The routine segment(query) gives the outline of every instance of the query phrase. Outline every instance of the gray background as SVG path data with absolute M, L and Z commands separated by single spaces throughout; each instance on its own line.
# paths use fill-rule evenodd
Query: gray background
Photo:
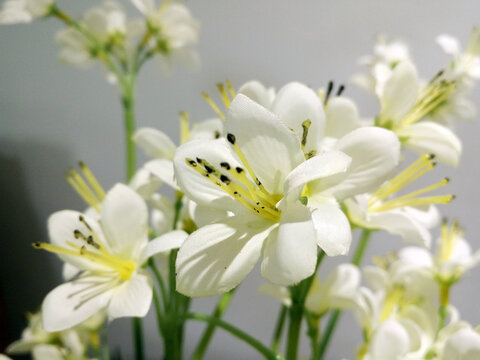
M 105 82 L 99 69 L 81 71 L 57 64 L 53 34 L 60 26 L 53 20 L 36 22 L 31 25 L 0 27 L 0 121 L 1 239 L 0 258 L 1 286 L 12 337 L 16 338 L 24 325 L 23 313 L 39 306 L 43 296 L 60 281 L 58 260 L 49 254 L 35 252 L 30 245 L 33 241 L 46 240 L 45 222 L 50 213 L 65 208 L 82 209 L 83 205 L 64 180 L 63 172 L 80 160 L 85 160 L 107 189 L 124 176 L 121 111 L 116 88 Z M 250 79 L 258 79 L 277 88 L 289 81 L 297 80 L 315 87 L 324 86 L 329 79 L 345 83 L 351 75 L 361 69 L 356 63 L 357 57 L 371 52 L 375 35 L 379 30 L 393 37 L 401 37 L 410 43 L 413 56 L 423 76 L 430 77 L 448 60 L 433 40 L 440 33 L 449 33 L 459 37 L 465 44 L 472 26 L 479 23 L 480 5 L 479 0 L 447 1 L 357 1 L 321 1 L 255 0 L 232 1 L 189 1 L 189 7 L 202 24 L 201 39 L 198 49 L 202 59 L 201 71 L 193 73 L 179 69 L 169 77 L 162 77 L 154 60 L 146 66 L 139 77 L 137 117 L 139 126 L 155 126 L 166 132 L 174 139 L 178 139 L 177 113 L 181 110 L 190 111 L 192 120 L 201 120 L 214 115 L 199 94 L 204 90 L 214 95 L 215 83 L 229 79 L 237 86 Z M 457 126 L 464 145 L 464 153 L 460 166 L 455 170 L 440 166 L 431 181 L 447 175 L 453 179 L 450 189 L 459 198 L 443 210 L 446 215 L 458 217 L 467 230 L 467 236 L 475 249 L 480 247 L 480 224 L 478 212 L 480 163 L 478 138 L 480 122 Z M 241 286 L 225 317 L 264 342 L 269 342 L 278 308 L 276 301 L 258 294 L 256 289 L 263 282 L 257 268 Z M 464 317 L 476 325 L 480 323 L 478 301 L 480 272 L 478 268 L 455 288 L 452 298 Z M 206 359 L 255 359 L 259 356 L 248 347 L 218 330 Z M 345 316 L 333 341 L 329 359 L 352 358 L 360 333 L 350 316 Z M 129 334 L 130 321 L 118 320 L 111 325 L 110 338 L 112 344 L 121 344 L 127 359 L 132 357 Z M 358 100 L 362 116 L 373 115 L 378 107 L 373 98 L 348 85 L 346 95 Z M 145 321 L 149 357 L 157 359 L 162 347 L 157 339 L 154 317 L 150 315 Z M 377 233 L 367 257 L 399 247 L 400 239 Z M 187 348 L 192 349 L 202 328 L 200 324 L 189 324 L 187 334 Z M 90 1 L 66 1 L 65 6 L 77 14 L 96 2 Z M 194 300 L 194 310 L 210 311 L 216 298 Z M 322 268 L 323 273 L 336 262 L 348 259 L 328 260 L 328 265 Z M 304 354 L 309 353 L 306 340 L 302 345 Z M 477 107 L 480 103 L 477 90 L 474 97 Z

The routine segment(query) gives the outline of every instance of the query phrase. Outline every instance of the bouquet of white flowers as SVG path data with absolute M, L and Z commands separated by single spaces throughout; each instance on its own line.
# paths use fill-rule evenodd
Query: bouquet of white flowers
M 50 242 L 35 242 L 32 247 L 56 254 L 64 264 L 64 283 L 47 293 L 39 311 L 28 315 L 28 328 L 5 350 L 8 355 L 31 353 L 34 359 L 122 359 L 121 353 L 109 351 L 106 329 L 115 318 L 132 317 L 136 359 L 145 359 L 141 318 L 154 306 L 165 360 L 184 359 L 185 325 L 192 320 L 208 324 L 190 358 L 202 360 L 217 327 L 244 341 L 266 359 L 298 360 L 300 336 L 305 325 L 312 360 L 324 359 L 341 313 L 352 311 L 364 338 L 355 351 L 357 360 L 429 360 L 480 359 L 480 330 L 463 320 L 449 298 L 454 285 L 480 260 L 480 251 L 472 251 L 458 220 L 441 219 L 440 208 L 455 199 L 448 189 L 449 179 L 435 171 L 437 162 L 456 167 L 463 148 L 453 128 L 456 122 L 473 118 L 476 110 L 470 98 L 475 81 L 480 77 L 480 31 L 474 27 L 464 52 L 455 38 L 441 34 L 436 40 L 452 59 L 430 79 L 421 78 L 405 43 L 379 36 L 372 54 L 359 59 L 367 70 L 352 77 L 352 82 L 375 95 L 381 108 L 373 118 L 362 118 L 354 101 L 344 95 L 344 86 L 330 82 L 318 90 L 294 81 L 276 90 L 253 79 L 237 87 L 229 81 L 217 85 L 218 95 L 202 94 L 215 117 L 192 125 L 186 112 L 180 113 L 180 145 L 159 129 L 135 127 L 135 90 L 137 75 L 147 61 L 156 57 L 164 70 L 177 61 L 189 66 L 199 63 L 192 46 L 198 41 L 199 25 L 185 5 L 173 1 L 131 0 L 140 18 L 130 20 L 122 6 L 112 0 L 86 11 L 78 20 L 68 14 L 53 0 L 6 0 L 0 13 L 1 24 L 29 22 L 36 18 L 56 18 L 66 26 L 56 34 L 60 61 L 82 68 L 99 62 L 106 71 L 106 79 L 118 87 L 124 112 L 127 177 L 106 191 L 84 162 L 66 173 L 66 179 L 88 207 L 82 211 L 64 210 L 53 213 L 47 223 Z M 238 286 L 259 262 L 266 283 L 258 290 L 281 302 L 271 345 L 265 344 L 222 318 Z M 371 234 L 384 231 L 401 237 L 407 245 L 399 251 L 374 258 L 374 265 L 361 267 Z M 221 295 L 212 315 L 190 311 L 193 298 Z M 350 255 L 351 261 L 339 265 L 325 277 L 320 266 L 338 255 Z M 416 181 L 429 172 L 438 180 L 424 187 Z M 151 159 L 138 166 L 136 145 Z M 431 230 L 439 225 L 441 236 L 432 242 Z M 173 189 L 174 199 L 163 194 L 163 185 Z M 354 228 L 362 233 L 351 250 Z M 412 161 L 404 153 L 413 151 L 417 159 Z

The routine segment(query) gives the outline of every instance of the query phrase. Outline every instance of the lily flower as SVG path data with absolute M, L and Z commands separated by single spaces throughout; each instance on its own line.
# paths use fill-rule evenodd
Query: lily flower
M 59 331 L 75 326 L 98 312 L 106 311 L 109 320 L 127 316 L 144 316 L 150 307 L 152 296 L 152 282 L 149 275 L 142 267 L 149 257 L 161 252 L 168 251 L 179 246 L 186 236 L 183 231 L 172 232 L 148 242 L 147 206 L 141 197 L 125 185 L 117 184 L 107 194 L 102 204 L 99 222 L 79 212 L 67 210 L 55 213 L 49 218 L 48 225 L 51 243 L 34 243 L 34 247 L 55 253 L 64 261 L 83 271 L 71 281 L 57 287 L 48 294 L 42 303 L 43 325 L 46 331 Z
M 225 124 L 227 137 L 209 141 L 193 141 L 185 144 L 177 150 L 174 160 L 176 178 L 182 191 L 196 203 L 228 211 L 234 215 L 214 224 L 205 226 L 191 234 L 180 250 L 177 257 L 178 291 L 191 296 L 208 296 L 222 293 L 236 286 L 251 270 L 259 258 L 263 256 L 262 275 L 272 283 L 289 286 L 313 274 L 317 256 L 317 245 L 329 255 L 346 254 L 352 239 L 348 221 L 331 193 L 351 192 L 355 181 L 340 186 L 353 158 L 338 150 L 315 155 L 323 129 L 323 111 L 321 102 L 312 90 L 295 83 L 279 91 L 272 106 L 273 113 L 241 93 L 230 103 Z M 395 135 L 390 136 L 382 129 L 376 129 L 379 143 L 388 145 L 385 149 L 389 162 L 383 165 L 390 171 L 397 163 L 394 155 L 390 156 L 396 144 Z M 301 196 L 305 185 L 318 180 L 316 201 L 307 195 Z M 361 148 L 350 139 L 345 151 Z M 366 166 L 377 167 L 374 159 Z M 354 170 L 360 169 L 355 160 Z

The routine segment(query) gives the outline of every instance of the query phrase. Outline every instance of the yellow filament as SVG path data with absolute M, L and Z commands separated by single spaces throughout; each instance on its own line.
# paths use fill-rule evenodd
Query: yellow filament
M 210 106 L 217 114 L 224 122 L 226 120 L 225 116 L 214 101 L 204 92 L 203 91 L 202 95 L 207 102 Z
M 397 199 L 386 202 L 385 203 L 368 211 L 375 212 L 379 212 L 386 211 L 401 207 L 408 206 L 416 206 L 436 204 L 446 204 L 450 202 L 454 199 L 454 195 L 441 195 L 437 196 L 424 197 L 408 199 L 397 200 Z
M 236 92 L 235 92 L 234 88 L 229 80 L 227 80 L 226 83 L 226 85 L 231 97 L 234 98 L 236 96 Z
M 431 161 L 432 155 L 424 154 L 416 161 L 405 169 L 392 179 L 380 187 L 372 196 L 371 201 L 369 201 L 369 206 L 373 205 L 377 201 L 385 199 L 388 196 L 398 191 L 423 175 L 435 167 Z
M 221 97 L 225 107 L 228 109 L 229 106 L 231 101 L 229 97 L 226 89 L 224 85 L 220 83 L 216 85 Z
M 187 142 L 190 135 L 189 122 L 189 116 L 187 112 L 186 112 L 181 111 L 179 115 L 180 127 L 180 140 L 181 144 L 183 144 Z
M 61 247 L 56 245 L 45 243 L 34 243 L 34 247 L 38 249 L 42 249 L 50 252 L 78 257 L 82 257 L 94 262 L 107 266 L 113 269 L 117 272 L 121 279 L 128 280 L 135 269 L 135 263 L 131 260 L 125 260 L 119 259 L 110 254 L 106 256 L 94 253 L 88 250 L 84 247 L 80 247 L 70 242 L 66 243 L 76 250 L 73 250 Z
M 404 296 L 404 291 L 402 287 L 396 286 L 392 291 L 387 294 L 380 316 L 380 321 L 382 322 L 388 319 L 392 315 L 396 308 L 400 305 L 402 301 Z
M 448 224 L 445 220 L 442 224 L 441 229 L 441 238 L 439 255 L 439 259 L 441 263 L 448 262 L 454 250 L 460 236 L 461 236 L 461 232 L 459 229 L 458 221 L 455 220 L 449 229 Z
M 94 196 L 92 196 L 91 192 L 80 185 L 71 174 L 66 174 L 66 179 L 67 181 L 77 193 L 86 203 L 94 208 L 98 211 L 100 211 L 100 208 L 98 199 Z
M 96 194 L 99 199 L 102 200 L 105 198 L 105 193 L 103 189 L 93 174 L 87 166 L 82 162 L 80 162 L 79 165 L 85 177 L 89 182 Z
M 401 126 L 407 126 L 415 123 L 430 113 L 449 97 L 456 89 L 455 84 L 452 82 L 441 81 L 436 84 L 430 84 L 425 87 L 420 98 L 408 114 L 401 120 Z

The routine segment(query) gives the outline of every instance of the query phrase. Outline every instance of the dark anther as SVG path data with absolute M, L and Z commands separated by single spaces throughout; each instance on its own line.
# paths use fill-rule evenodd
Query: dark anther
M 210 167 L 211 166 L 206 165 L 204 167 L 207 172 L 207 173 L 211 174 L 209 173 L 213 173 L 214 170 Z
M 197 165 L 197 163 L 193 160 L 188 160 L 188 162 L 191 166 L 196 167 Z
M 38 248 L 40 248 L 41 244 L 40 242 L 35 242 L 31 245 L 33 245 L 33 247 Z
M 220 138 L 220 134 L 221 135 L 219 131 L 215 131 L 214 134 L 214 138 L 216 139 Z
M 201 164 L 203 160 L 197 157 L 196 156 L 196 161 L 200 164 Z
M 262 184 L 258 178 L 256 178 L 256 180 L 255 180 L 257 185 L 259 186 L 262 185 Z
M 342 83 L 342 86 L 341 84 L 336 94 L 336 96 L 341 96 L 341 95 L 345 89 L 345 87 Z
M 333 89 L 333 81 L 329 81 L 327 88 L 327 91 L 325 96 L 324 103 L 326 105 Z
M 230 180 L 228 177 L 222 174 L 220 177 L 220 180 L 224 183 L 228 185 L 228 183 L 229 185 L 231 181 Z
M 220 165 L 221 167 L 226 169 L 229 170 L 230 170 L 231 166 L 230 167 L 229 163 L 225 162 L 221 162 Z
M 240 167 L 236 167 L 236 172 L 239 174 L 243 172 L 243 169 Z
M 236 140 L 235 136 L 233 134 L 229 133 L 227 135 L 227 139 L 231 144 L 235 144 Z

